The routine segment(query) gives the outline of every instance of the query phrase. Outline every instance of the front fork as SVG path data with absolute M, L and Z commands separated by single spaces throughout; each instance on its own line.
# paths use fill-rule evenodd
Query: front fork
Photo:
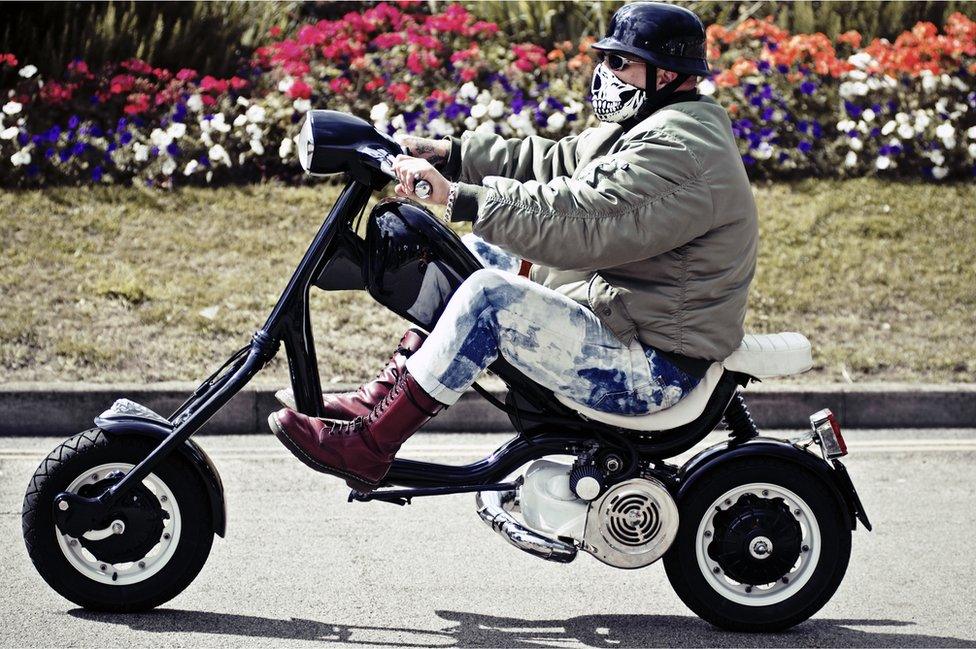
M 325 219 L 263 327 L 254 334 L 245 356 L 232 358 L 231 367 L 221 375 L 203 382 L 193 394 L 171 417 L 172 431 L 151 453 L 120 480 L 97 496 L 88 498 L 72 492 L 60 492 L 53 501 L 54 520 L 61 532 L 76 537 L 98 526 L 115 504 L 135 485 L 139 484 L 155 467 L 199 429 L 238 392 L 276 355 L 281 341 L 285 341 L 293 387 L 299 409 L 307 414 L 320 415 L 323 407 L 308 309 L 310 285 L 334 252 L 336 236 L 365 206 L 372 192 L 371 186 L 350 180 Z

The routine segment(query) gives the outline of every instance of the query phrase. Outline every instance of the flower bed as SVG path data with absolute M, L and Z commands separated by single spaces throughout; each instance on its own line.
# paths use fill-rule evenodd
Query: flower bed
M 431 16 L 420 3 L 384 4 L 334 20 L 302 25 L 289 35 L 274 29 L 235 76 L 222 80 L 187 69 L 172 71 L 131 59 L 93 72 L 83 61 L 73 62 L 61 78 L 41 80 L 34 67 L 10 54 L 0 54 L 0 183 L 7 186 L 71 183 L 137 182 L 155 184 L 243 182 L 270 178 L 299 179 L 293 138 L 302 115 L 313 106 L 351 112 L 370 119 L 384 131 L 443 136 L 471 129 L 516 136 L 562 137 L 597 123 L 586 106 L 592 63 L 588 41 L 563 43 L 549 51 L 530 43 L 511 43 L 493 23 L 481 21 L 457 4 Z M 743 157 L 752 177 L 831 176 L 894 174 L 935 179 L 969 176 L 976 171 L 976 22 L 954 13 L 941 32 L 924 22 L 891 43 L 877 40 L 863 46 L 857 33 L 847 32 L 833 42 L 822 34 L 791 35 L 765 20 L 748 20 L 730 30 L 714 24 L 708 29 L 709 55 L 716 73 L 700 87 L 728 108 Z

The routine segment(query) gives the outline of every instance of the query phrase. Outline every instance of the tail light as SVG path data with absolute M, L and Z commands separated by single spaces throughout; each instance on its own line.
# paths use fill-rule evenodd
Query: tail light
M 825 409 L 810 416 L 810 420 L 813 431 L 827 458 L 844 457 L 848 451 L 837 420 L 831 410 Z

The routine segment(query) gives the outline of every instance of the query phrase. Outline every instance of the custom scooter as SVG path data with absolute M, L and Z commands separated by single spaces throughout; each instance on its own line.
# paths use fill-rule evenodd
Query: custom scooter
M 408 504 L 415 498 L 474 492 L 478 517 L 511 545 L 543 560 L 569 564 L 581 554 L 621 569 L 643 568 L 663 557 L 667 577 L 680 598 L 700 617 L 726 630 L 779 631 L 809 618 L 832 597 L 846 572 L 856 523 L 872 528 L 841 458 L 847 452 L 838 422 L 828 409 L 811 415 L 811 431 L 789 440 L 760 436 L 739 390 L 755 379 L 803 372 L 812 365 L 810 344 L 801 334 L 747 335 L 738 351 L 711 366 L 701 383 L 675 407 L 642 417 L 606 414 L 573 402 L 534 382 L 499 357 L 489 368 L 509 389 L 503 401 L 476 385 L 479 394 L 510 417 L 515 435 L 487 458 L 462 466 L 397 458 L 378 491 L 350 493 L 349 501 Z M 403 198 L 379 201 L 360 228 L 370 194 L 389 185 L 398 144 L 362 119 L 334 111 L 314 110 L 307 115 L 297 141 L 301 166 L 310 174 L 344 174 L 346 183 L 264 325 L 168 417 L 123 398 L 93 420 L 96 426 L 65 441 L 41 462 L 28 487 L 22 512 L 23 534 L 30 557 L 43 579 L 63 597 L 87 609 L 120 612 L 148 610 L 183 592 L 204 566 L 215 535 L 226 535 L 224 489 L 215 466 L 191 436 L 253 378 L 284 344 L 297 409 L 321 417 L 324 408 L 309 313 L 309 290 L 364 290 L 393 312 L 429 332 L 460 282 L 482 266 L 451 230 L 424 206 Z M 723 423 L 729 437 L 677 465 L 667 460 L 687 452 Z M 431 189 L 421 181 L 417 194 Z

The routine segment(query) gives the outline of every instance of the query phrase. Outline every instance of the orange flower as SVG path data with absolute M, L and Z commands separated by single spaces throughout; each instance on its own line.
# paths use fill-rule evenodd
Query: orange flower
M 597 39 L 591 36 L 589 36 L 582 39 L 578 47 L 580 53 L 586 53 L 590 48 L 592 44 L 596 42 Z
M 553 49 L 548 53 L 547 58 L 551 61 L 561 60 L 565 58 L 563 50 L 557 49 Z
M 855 30 L 850 30 L 839 35 L 837 39 L 839 43 L 845 43 L 854 48 L 859 48 L 861 44 L 862 38 L 861 34 Z
M 739 79 L 737 75 L 731 70 L 724 70 L 714 78 L 714 82 L 717 87 L 733 87 L 738 85 Z

